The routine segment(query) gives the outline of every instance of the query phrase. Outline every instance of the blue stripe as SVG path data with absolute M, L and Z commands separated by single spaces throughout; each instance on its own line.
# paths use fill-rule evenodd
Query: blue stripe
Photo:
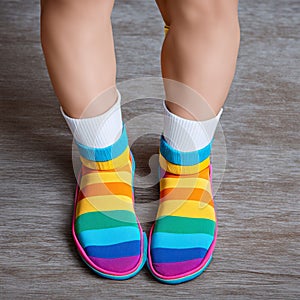
M 128 242 L 122 243 L 121 243 L 109 246 L 89 246 L 85 248 L 85 250 L 88 255 L 89 256 L 101 258 L 117 258 L 140 255 L 140 249 L 141 245 L 139 240 L 135 241 Z
M 201 247 L 202 248 L 209 249 L 213 241 L 214 237 L 211 235 L 201 233 L 187 234 L 173 233 L 159 232 L 155 232 L 152 237 L 152 241 L 151 245 L 152 249 L 157 248 L 169 248 L 180 249 L 193 248 L 197 248 Z
M 167 161 L 177 165 L 186 166 L 190 166 L 198 164 L 206 159 L 210 156 L 212 146 L 212 142 L 208 145 L 202 149 L 196 151 L 188 152 L 182 152 L 177 150 L 173 148 L 168 144 L 163 136 L 161 136 L 160 148 L 160 152 L 162 155 Z
M 202 248 L 182 249 L 157 248 L 153 248 L 152 251 L 153 262 L 156 263 L 162 263 L 181 262 L 195 259 L 204 258 L 207 252 L 207 249 Z
M 102 162 L 111 160 L 118 157 L 119 156 L 123 153 L 128 146 L 128 140 L 125 126 L 123 126 L 123 130 L 121 136 L 113 145 L 103 148 L 95 148 L 89 147 L 79 143 L 78 141 L 75 141 L 78 148 L 81 156 L 88 160 L 93 161 Z
M 127 226 L 123 226 L 125 227 L 120 227 L 104 229 L 88 230 L 81 232 L 78 236 L 79 241 L 84 248 L 90 246 L 107 246 L 116 244 L 135 240 L 139 240 L 140 236 L 139 230 L 137 227 Z

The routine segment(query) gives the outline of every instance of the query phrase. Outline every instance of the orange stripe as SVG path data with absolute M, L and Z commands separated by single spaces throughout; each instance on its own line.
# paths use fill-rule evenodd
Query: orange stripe
M 207 201 L 199 201 L 199 207 L 203 207 L 208 205 L 212 207 L 213 209 L 214 207 L 214 203 L 213 199 L 208 200 L 207 198 Z M 163 203 L 167 201 L 166 199 L 160 199 L 160 203 Z M 178 200 L 181 201 L 196 201 L 194 200 Z M 178 201 L 177 199 L 173 199 L 174 201 Z M 173 201 L 169 199 L 167 199 L 170 201 Z
M 205 190 L 200 189 L 178 188 L 169 188 L 162 190 L 160 193 L 160 197 L 162 201 L 175 199 L 177 200 L 181 199 L 182 200 L 191 200 L 203 202 L 210 202 L 212 198 L 210 194 Z
M 88 185 L 82 189 L 79 193 L 78 197 L 78 201 L 82 200 L 84 198 L 92 197 L 102 195 L 100 196 L 109 195 L 118 195 L 127 196 L 132 199 L 132 190 L 131 186 L 125 183 L 100 183 L 98 184 L 94 184 Z

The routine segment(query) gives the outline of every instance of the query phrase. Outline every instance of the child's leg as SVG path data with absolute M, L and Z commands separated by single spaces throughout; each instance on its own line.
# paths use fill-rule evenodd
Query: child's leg
M 163 17 L 166 23 L 170 28 L 164 42 L 162 52 L 162 74 L 164 78 L 172 79 L 185 84 L 195 90 L 202 96 L 212 109 L 215 114 L 219 112 L 225 101 L 234 75 L 239 44 L 238 0 L 157 0 L 160 9 Z M 172 102 L 178 103 L 181 107 L 169 102 L 168 107 L 173 113 L 186 118 L 192 118 L 188 112 L 192 112 L 197 119 L 207 119 L 209 115 L 198 100 L 189 101 L 178 96 L 174 96 L 172 92 L 172 84 L 168 83 L 165 84 L 167 99 L 169 94 Z M 186 95 L 186 90 L 181 92 Z
M 42 0 L 41 5 L 41 39 L 47 65 L 54 89 L 61 104 L 65 112 L 71 117 L 78 118 L 82 116 L 82 113 L 92 100 L 102 92 L 111 89 L 103 97 L 103 101 L 89 113 L 86 117 L 103 113 L 111 107 L 116 100 L 117 96 L 115 89 L 116 65 L 112 30 L 110 17 L 115 0 Z
M 210 156 L 212 139 L 234 74 L 239 42 L 239 29 L 237 13 L 237 0 L 157 0 L 165 22 L 169 27 L 162 50 L 162 69 L 163 77 L 171 80 L 164 80 L 167 102 L 164 107 L 165 119 L 163 134 L 161 138 L 159 161 L 161 169 L 160 178 L 160 203 L 155 223 L 150 233 L 149 241 L 148 264 L 152 273 L 160 280 L 167 283 L 178 283 L 190 280 L 201 274 L 211 261 L 217 237 L 217 223 L 211 184 L 211 171 Z
M 73 134 L 79 151 L 82 164 L 81 172 L 78 179 L 78 185 L 75 202 L 72 233 L 77 247 L 80 254 L 89 267 L 102 276 L 118 280 L 130 278 L 139 272 L 145 262 L 146 257 L 144 253 L 146 240 L 134 210 L 133 176 L 135 167 L 133 158 L 129 148 L 126 130 L 123 126 L 120 103 L 120 96 L 115 87 L 116 66 L 110 17 L 114 0 L 42 0 L 41 26 L 42 42 L 49 72 L 56 93 L 62 106 L 62 112 Z M 81 115 L 98 94 L 101 94 L 88 110 L 88 114 Z

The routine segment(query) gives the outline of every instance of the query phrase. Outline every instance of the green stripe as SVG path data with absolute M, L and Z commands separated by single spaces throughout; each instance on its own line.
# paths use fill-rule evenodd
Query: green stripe
M 190 218 L 174 216 L 167 216 L 161 218 L 156 221 L 156 225 L 154 231 L 155 232 L 181 233 L 191 234 L 194 233 L 200 233 L 205 234 L 214 235 L 215 229 L 215 221 L 210 220 L 208 219 Z
M 125 226 L 133 226 L 133 227 L 137 226 L 137 222 L 135 214 L 132 212 L 124 210 L 117 210 L 113 211 L 97 212 L 92 212 L 80 215 L 76 220 L 75 225 L 75 229 L 77 234 L 78 234 L 86 230 L 91 230 L 111 228 Z

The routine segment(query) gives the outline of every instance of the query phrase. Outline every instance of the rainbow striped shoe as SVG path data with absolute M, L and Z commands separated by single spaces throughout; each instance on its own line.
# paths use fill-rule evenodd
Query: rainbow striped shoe
M 82 164 L 81 173 L 78 179 L 79 184 L 76 191 L 72 228 L 73 238 L 80 254 L 86 264 L 93 270 L 101 276 L 111 279 L 122 280 L 130 278 L 137 274 L 142 268 L 146 261 L 147 239 L 142 229 L 134 210 L 134 202 L 133 177 L 135 168 L 134 159 L 130 151 L 125 126 L 120 139 L 112 146 L 106 148 L 98 149 L 90 148 L 77 143 Z
M 151 229 L 149 238 L 148 255 L 148 267 L 155 278 L 162 282 L 172 284 L 176 284 L 188 281 L 200 275 L 210 263 L 215 245 L 217 234 L 217 228 L 216 217 L 212 195 L 211 184 L 211 169 L 210 160 L 211 144 L 201 150 L 192 152 L 180 152 L 169 146 L 162 136 L 160 147 L 160 203 L 155 223 Z

